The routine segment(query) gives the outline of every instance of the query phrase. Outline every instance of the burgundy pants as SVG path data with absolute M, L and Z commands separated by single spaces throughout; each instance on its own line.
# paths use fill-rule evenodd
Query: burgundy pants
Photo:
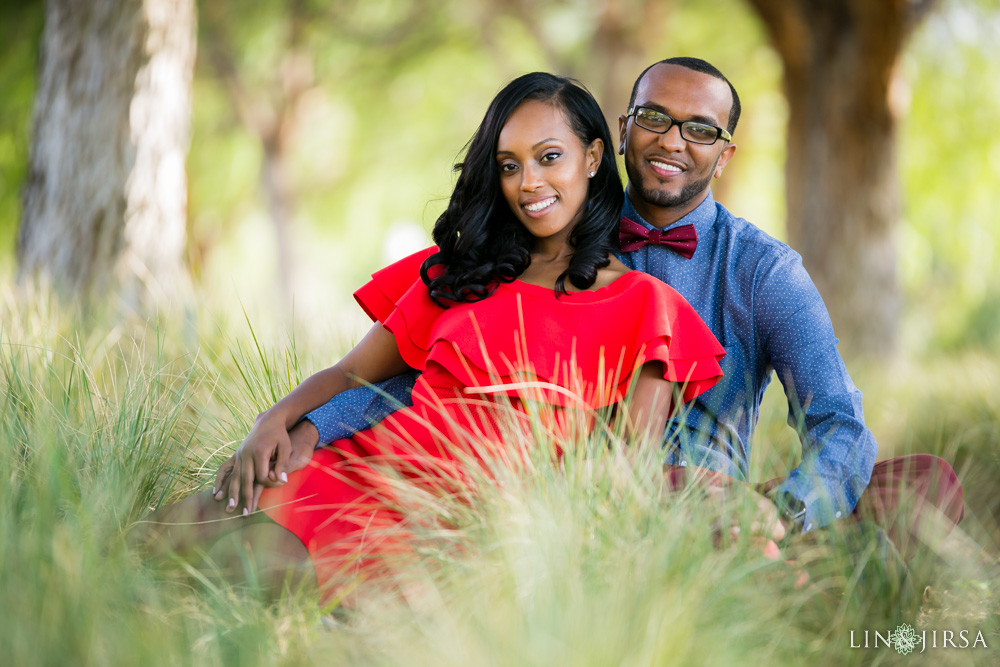
M 912 557 L 920 541 L 916 538 L 923 522 L 928 521 L 930 513 L 946 519 L 941 527 L 946 532 L 961 521 L 964 515 L 964 505 L 961 485 L 952 467 L 941 458 L 927 454 L 915 454 L 882 461 L 875 464 L 870 483 L 859 500 L 851 516 L 858 521 L 870 521 L 882 527 L 907 559 Z M 688 477 L 697 470 L 701 483 L 721 485 L 732 483 L 733 479 L 725 475 L 699 469 L 668 465 L 664 467 L 668 485 L 675 491 L 686 487 Z M 763 483 L 752 484 L 759 493 L 766 493 L 785 479 L 780 476 Z

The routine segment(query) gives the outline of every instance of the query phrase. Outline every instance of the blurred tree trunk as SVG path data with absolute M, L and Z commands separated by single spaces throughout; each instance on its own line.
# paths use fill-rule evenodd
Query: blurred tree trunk
M 304 97 L 317 86 L 313 65 L 314 55 L 304 46 L 304 33 L 307 22 L 317 19 L 316 10 L 302 0 L 283 1 L 280 16 L 283 25 L 281 57 L 262 82 L 247 76 L 240 66 L 242 58 L 231 33 L 231 20 L 238 4 L 216 2 L 205 5 L 202 15 L 202 28 L 205 38 L 205 61 L 222 82 L 240 122 L 260 143 L 262 150 L 260 181 L 274 229 L 280 293 L 284 304 L 291 304 L 295 279 L 295 267 L 292 257 L 293 226 L 298 202 L 298 195 L 290 169 L 290 151 L 294 135 L 298 131 L 300 105 Z
M 799 251 L 826 302 L 838 334 L 848 351 L 868 355 L 890 354 L 895 347 L 900 296 L 896 274 L 897 226 L 900 213 L 900 188 L 896 166 L 896 130 L 899 111 L 892 94 L 899 56 L 908 36 L 934 3 L 930 0 L 749 0 L 764 22 L 784 67 L 784 90 L 789 106 L 786 173 L 787 223 L 790 244 Z
M 29 170 L 24 193 L 17 252 L 19 281 L 39 276 L 72 296 L 98 297 L 118 289 L 130 306 L 143 310 L 170 296 L 186 293 L 190 281 L 184 264 L 187 192 L 185 159 L 189 141 L 191 86 L 196 45 L 194 0 L 47 0 Z
M 540 23 L 537 3 L 530 0 L 497 0 L 486 5 L 490 13 L 482 22 L 489 26 L 500 13 L 515 18 L 540 46 L 548 62 L 548 71 L 579 79 L 586 84 L 603 109 L 613 138 L 618 137 L 618 116 L 625 113 L 635 76 L 652 62 L 670 56 L 666 54 L 649 55 L 657 48 L 669 43 L 673 3 L 665 0 L 632 0 L 628 2 L 598 2 L 594 9 L 598 13 L 593 22 L 593 33 L 586 42 L 588 48 L 568 50 L 557 42 L 558 35 L 547 29 Z M 496 42 L 499 31 L 487 27 L 482 33 L 483 38 L 496 53 L 498 61 L 507 60 L 505 45 Z

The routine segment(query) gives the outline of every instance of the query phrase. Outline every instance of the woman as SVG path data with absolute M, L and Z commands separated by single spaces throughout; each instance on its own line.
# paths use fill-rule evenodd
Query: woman
M 291 567 L 307 579 L 312 571 L 328 596 L 365 557 L 390 548 L 382 539 L 403 519 L 392 505 L 391 476 L 407 477 L 434 491 L 450 491 L 470 462 L 502 453 L 509 428 L 527 430 L 526 423 L 503 419 L 506 405 L 522 411 L 531 399 L 553 406 L 545 426 L 558 437 L 565 431 L 569 411 L 614 405 L 635 385 L 624 419 L 632 433 L 662 433 L 677 382 L 684 401 L 710 388 L 722 376 L 717 361 L 724 351 L 688 304 L 668 286 L 645 274 L 630 271 L 612 255 L 623 194 L 607 127 L 596 101 L 573 81 L 542 72 L 517 77 L 496 96 L 470 143 L 449 205 L 432 232 L 437 246 L 378 272 L 355 296 L 376 323 L 363 340 L 336 365 L 314 375 L 261 416 L 233 458 L 222 467 L 214 494 L 229 497 L 227 511 L 235 511 L 242 497 L 244 520 L 211 522 L 224 514 L 211 494 L 202 494 L 154 514 L 151 524 L 165 527 L 158 546 L 163 549 L 216 545 L 213 560 L 224 560 L 232 545 L 251 548 L 257 568 L 279 586 Z M 398 411 L 373 428 L 317 450 L 307 467 L 259 494 L 260 512 L 255 512 L 254 481 L 265 481 L 272 457 L 289 455 L 288 431 L 307 412 L 360 382 L 374 383 L 413 369 L 423 371 L 413 393 L 413 406 Z M 195 534 L 173 524 L 201 521 Z

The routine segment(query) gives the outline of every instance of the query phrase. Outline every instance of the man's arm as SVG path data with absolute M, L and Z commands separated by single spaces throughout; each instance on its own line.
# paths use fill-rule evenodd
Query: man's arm
M 336 395 L 364 384 L 384 381 L 402 374 L 409 368 L 402 357 L 394 335 L 377 322 L 359 343 L 333 366 L 310 376 L 283 398 L 258 416 L 250 432 L 237 449 L 236 453 L 219 468 L 213 492 L 217 500 L 229 497 L 226 511 L 233 512 L 242 501 L 244 515 L 254 511 L 253 499 L 255 483 L 264 481 L 274 475 L 283 482 L 287 479 L 286 468 L 291 450 L 289 432 L 307 411 L 313 410 L 327 397 Z M 274 468 L 270 468 L 271 461 L 276 457 Z
M 784 388 L 789 407 L 789 424 L 798 431 L 802 446 L 802 461 L 771 494 L 779 503 L 794 512 L 797 502 L 804 504 L 805 512 L 802 528 L 808 531 L 850 514 L 869 483 L 877 451 L 875 439 L 864 423 L 861 393 L 853 383 L 837 349 L 837 341 L 827 309 L 797 254 L 787 250 L 759 275 L 755 287 L 755 328 L 759 338 L 757 345 L 775 371 Z
M 370 386 L 363 386 L 333 397 L 330 401 L 304 416 L 319 432 L 319 445 L 327 444 L 336 440 L 349 437 L 358 431 L 369 427 L 394 411 L 412 404 L 410 396 L 414 383 L 420 373 L 413 371 Z M 355 293 L 355 297 L 364 310 L 375 320 L 389 315 L 396 303 L 410 287 L 421 280 L 420 271 L 423 262 L 437 251 L 437 247 L 433 246 L 410 255 L 373 274 L 372 280 Z
M 359 387 L 334 396 L 330 401 L 302 417 L 315 426 L 319 436 L 317 446 L 328 444 L 336 440 L 349 437 L 356 432 L 367 428 L 398 409 L 412 405 L 411 393 L 415 380 L 420 375 L 416 371 L 391 378 L 383 382 L 368 386 Z

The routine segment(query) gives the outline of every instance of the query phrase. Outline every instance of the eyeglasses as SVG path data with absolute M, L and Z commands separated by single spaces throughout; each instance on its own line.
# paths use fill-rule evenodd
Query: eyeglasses
M 686 121 L 678 121 L 666 114 L 646 107 L 639 106 L 631 108 L 626 116 L 634 117 L 636 123 L 639 127 L 658 134 L 664 134 L 675 124 L 679 126 L 680 136 L 688 142 L 705 145 L 712 145 L 720 138 L 726 141 L 731 141 L 732 135 L 724 129 L 713 125 L 690 120 Z

